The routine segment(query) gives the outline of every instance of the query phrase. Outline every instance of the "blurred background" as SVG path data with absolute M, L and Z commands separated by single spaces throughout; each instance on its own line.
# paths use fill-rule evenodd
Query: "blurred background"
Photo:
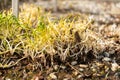
M 116 23 L 120 23 L 120 0 L 19 0 L 19 4 L 20 6 L 24 3 L 29 4 L 31 3 L 36 5 L 39 6 L 40 6 L 47 11 L 50 11 L 54 16 L 58 16 L 56 17 L 63 15 L 61 16 L 71 13 L 80 13 L 84 14 L 89 15 L 97 21 L 99 22 L 106 23 L 111 23 L 115 22 Z M 0 11 L 11 8 L 11 0 L 0 0 Z
M 22 5 L 24 3 L 32 3 L 42 7 L 46 9 L 46 10 L 61 11 L 65 12 L 67 11 L 71 11 L 75 12 L 78 11 L 93 14 L 91 13 L 98 14 L 104 14 L 106 12 L 112 14 L 120 14 L 120 0 L 18 0 L 20 1 L 20 5 Z M 3 9 L 11 8 L 11 0 L 0 0 L 0 10 L 5 10 Z

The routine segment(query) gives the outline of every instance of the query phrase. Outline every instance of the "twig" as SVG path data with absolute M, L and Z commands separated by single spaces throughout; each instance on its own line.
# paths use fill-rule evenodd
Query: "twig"
M 79 70 L 78 70 L 68 63 L 67 64 L 70 68 L 71 66 L 71 68 L 79 73 L 80 73 Z
M 0 69 L 5 69 L 10 68 L 16 65 L 22 60 L 26 58 L 26 56 L 22 58 L 15 62 L 14 64 L 10 65 L 4 64 L 6 65 L 4 65 L 0 63 Z

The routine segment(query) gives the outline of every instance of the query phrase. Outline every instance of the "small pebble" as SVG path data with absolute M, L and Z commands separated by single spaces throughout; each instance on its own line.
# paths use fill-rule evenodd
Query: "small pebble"
M 58 70 L 58 65 L 55 65 L 53 66 L 54 70 Z
M 77 64 L 77 61 L 73 61 L 72 60 L 71 65 L 73 65 L 73 66 Z
M 76 71 L 72 73 L 76 76 L 77 74 L 78 76 L 78 71 Z
M 103 56 L 97 56 L 97 60 L 100 60 L 100 62 L 103 58 Z
M 70 80 L 68 78 L 64 78 L 63 80 Z
M 83 68 L 79 68 L 79 72 L 80 70 L 81 72 L 85 70 Z
M 116 63 L 112 63 L 111 69 L 112 71 L 116 71 L 119 67 L 120 66 Z
M 105 57 L 110 57 L 110 54 L 108 52 L 104 52 L 103 55 Z
M 94 72 L 98 71 L 94 68 L 91 70 Z
M 57 77 L 54 73 L 50 73 L 49 77 L 50 75 L 50 78 L 55 79 L 57 79 Z
M 88 66 L 89 65 L 82 64 L 78 65 L 82 68 L 87 68 Z
M 78 75 L 77 78 L 78 79 L 83 77 L 83 75 Z
M 60 68 L 65 69 L 66 67 L 67 66 L 62 66 L 61 64 Z
M 102 60 L 102 61 L 106 61 L 107 62 L 111 61 L 111 59 L 107 57 L 104 57 Z
M 95 64 L 99 67 L 103 67 L 105 65 L 101 63 L 96 62 L 98 63 Z

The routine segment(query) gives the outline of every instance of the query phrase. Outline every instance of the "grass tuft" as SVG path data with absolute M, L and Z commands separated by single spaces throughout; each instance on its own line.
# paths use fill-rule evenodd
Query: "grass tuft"
M 30 6 L 25 4 L 19 9 L 21 10 L 18 20 L 16 17 L 12 16 L 11 12 L 6 12 L 0 13 L 0 57 L 2 58 L 0 64 L 5 65 L 8 67 L 12 65 L 8 65 L 7 61 L 3 63 L 5 57 L 9 55 L 13 56 L 16 54 L 20 55 L 21 56 L 13 65 L 17 63 L 19 62 L 17 61 L 23 60 L 23 57 L 28 57 L 30 56 L 33 61 L 37 58 L 44 59 L 44 64 L 46 64 L 47 57 L 44 56 L 49 55 L 50 55 L 51 61 L 51 63 L 55 63 L 54 62 L 55 55 L 59 56 L 60 60 L 64 62 L 65 61 L 70 57 L 79 56 L 80 56 L 81 60 L 85 60 L 87 59 L 86 55 L 90 53 L 92 50 L 92 54 L 94 55 L 99 53 L 98 52 L 102 49 L 103 49 L 103 45 L 100 44 L 100 42 L 104 42 L 104 41 L 101 36 L 97 35 L 97 33 L 93 31 L 92 30 L 92 26 L 91 22 L 92 22 L 87 16 L 79 14 L 73 15 L 75 14 L 71 14 L 63 18 L 61 18 L 56 20 L 52 20 L 51 21 L 52 17 L 51 15 L 40 8 L 33 5 Z

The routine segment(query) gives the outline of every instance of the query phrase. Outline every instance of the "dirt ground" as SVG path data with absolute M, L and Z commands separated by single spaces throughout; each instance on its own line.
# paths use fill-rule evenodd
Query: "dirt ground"
M 81 61 L 81 59 L 73 59 L 77 57 L 75 57 L 71 59 L 69 59 L 65 62 L 61 62 L 60 60 L 55 58 L 56 59 L 54 64 L 50 66 L 42 67 L 36 62 L 37 63 L 30 61 L 30 58 L 25 59 L 15 67 L 13 67 L 9 69 L 0 69 L 0 80 L 120 80 L 120 40 L 116 40 L 117 49 L 113 47 L 113 48 L 109 50 L 109 48 L 104 52 L 101 54 L 97 55 L 97 57 L 91 54 L 92 52 L 89 52 L 90 54 L 86 55 L 87 60 L 85 61 Z M 63 17 L 69 14 L 79 14 L 77 13 L 83 14 L 88 16 L 88 18 L 93 20 L 93 26 L 95 26 L 95 28 L 93 30 L 97 32 L 98 28 L 100 32 L 99 32 L 104 38 L 108 39 L 116 35 L 117 32 L 117 37 L 120 37 L 119 33 L 120 27 L 120 1 L 114 1 L 86 0 L 58 0 L 58 2 L 57 7 L 58 5 L 57 11 L 54 11 L 53 6 L 54 8 L 52 1 L 44 0 L 39 0 L 33 3 L 35 4 L 35 5 L 43 7 L 46 11 L 51 12 L 52 16 L 56 18 Z M 49 58 L 48 60 L 47 59 L 49 65 Z M 80 56 L 76 58 L 81 58 Z M 103 30 L 104 32 L 104 33 L 102 32 Z M 22 2 L 21 5 L 23 4 Z

